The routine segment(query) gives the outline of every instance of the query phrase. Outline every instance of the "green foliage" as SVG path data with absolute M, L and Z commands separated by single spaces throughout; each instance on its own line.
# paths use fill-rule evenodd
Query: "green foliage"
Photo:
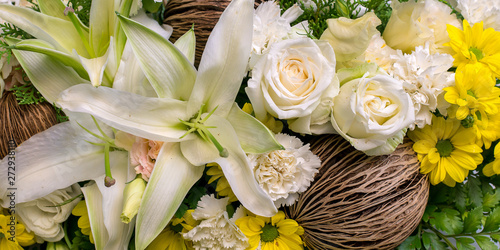
M 89 237 L 90 236 L 84 235 L 78 230 L 76 231 L 75 232 L 75 236 L 72 240 L 71 250 L 91 250 L 95 249 L 95 246 L 90 242 Z
M 69 0 L 70 5 L 75 11 L 75 13 L 82 22 L 84 24 L 87 26 L 89 25 L 90 12 L 91 6 L 91 2 L 93 1 L 85 0 Z
M 46 101 L 45 99 L 35 87 L 29 82 L 27 84 L 12 87 L 10 91 L 13 91 L 17 101 L 19 105 L 28 104 L 36 104 L 41 103 Z
M 186 211 L 190 209 L 195 209 L 197 206 L 197 204 L 201 197 L 207 193 L 207 189 L 205 188 L 203 184 L 204 180 L 200 179 L 190 190 L 184 199 L 182 203 L 174 215 L 177 218 L 182 218 Z
M 68 121 L 69 119 L 62 110 L 62 109 L 58 107 L 54 104 L 53 105 L 53 106 L 56 112 L 56 118 L 58 123 L 60 123 Z

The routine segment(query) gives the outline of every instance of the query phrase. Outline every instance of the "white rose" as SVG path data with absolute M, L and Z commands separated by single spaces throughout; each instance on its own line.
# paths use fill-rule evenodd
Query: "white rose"
M 444 53 L 453 54 L 452 48 L 442 45 L 450 41 L 447 31 L 447 24 L 461 28 L 461 24 L 455 14 L 451 14 L 452 10 L 447 5 L 436 0 L 420 0 L 416 2 L 412 1 L 401 3 L 398 1 L 392 1 L 392 13 L 382 36 L 390 47 L 401 50 L 406 53 L 410 53 L 418 46 L 423 46 L 426 42 L 430 42 L 430 48 L 432 53 Z
M 332 124 L 335 130 L 348 141 L 357 149 L 364 152 L 368 155 L 379 155 L 391 153 L 402 141 L 407 127 L 415 121 L 414 109 L 412 101 L 410 97 L 405 91 L 401 82 L 387 75 L 379 75 L 369 78 L 366 77 L 367 73 L 364 77 L 351 80 L 344 84 L 340 89 L 340 93 L 334 100 L 332 119 Z
M 320 40 L 324 40 L 329 42 L 335 52 L 337 62 L 339 63 L 351 60 L 362 54 L 368 47 L 371 41 L 371 39 L 375 34 L 379 33 L 376 27 L 381 24 L 380 19 L 372 12 L 368 12 L 362 17 L 355 19 L 351 19 L 343 17 L 331 19 L 327 20 L 328 27 L 321 36 Z
M 61 240 L 64 236 L 64 232 L 61 223 L 67 220 L 73 209 L 82 198 L 75 199 L 66 205 L 57 206 L 81 194 L 80 186 L 77 183 L 67 188 L 58 190 L 57 190 L 44 197 L 32 201 L 16 204 L 16 211 L 27 228 L 46 241 L 53 242 Z
M 273 44 L 268 53 L 259 60 L 252 72 L 252 77 L 248 82 L 248 86 L 245 90 L 253 106 L 256 117 L 262 121 L 266 118 L 267 113 L 280 119 L 292 119 L 306 116 L 311 114 L 319 104 L 323 92 L 333 84 L 337 84 L 334 88 L 333 92 L 338 93 L 338 83 L 335 79 L 335 56 L 332 48 L 325 42 L 317 41 L 307 38 L 300 38 L 286 40 Z

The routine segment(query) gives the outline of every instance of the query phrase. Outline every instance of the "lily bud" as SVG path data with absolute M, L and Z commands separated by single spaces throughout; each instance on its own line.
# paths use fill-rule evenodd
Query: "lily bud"
M 146 182 L 140 177 L 138 177 L 132 181 L 125 186 L 124 193 L 124 203 L 122 213 L 120 218 L 123 222 L 128 224 L 132 219 L 138 212 L 140 205 L 142 197 L 146 187 Z
M 60 241 L 61 242 L 49 242 L 48 241 L 46 250 L 69 250 L 69 248 L 65 243 Z

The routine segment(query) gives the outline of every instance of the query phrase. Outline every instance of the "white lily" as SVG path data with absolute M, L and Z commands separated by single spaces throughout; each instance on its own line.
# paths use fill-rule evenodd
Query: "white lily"
M 91 117 L 87 115 L 70 114 L 71 121 L 58 124 L 44 131 L 35 135 L 16 148 L 14 158 L 5 157 L 0 163 L 0 177 L 6 180 L 15 172 L 15 181 L 11 183 L 4 181 L 0 183 L 0 205 L 7 208 L 11 206 L 11 192 L 15 192 L 15 202 L 20 203 L 38 199 L 58 189 L 64 188 L 80 181 L 95 180 L 97 184 L 93 191 L 88 191 L 89 187 L 83 189 L 86 200 L 93 203 L 89 206 L 92 230 L 96 245 L 100 249 L 127 249 L 134 226 L 121 223 L 119 215 L 121 213 L 125 183 L 135 176 L 135 172 L 128 164 L 128 152 L 116 150 L 106 154 L 105 146 L 99 145 L 102 141 L 85 130 L 111 138 L 113 137 L 113 130 L 108 126 L 99 122 L 99 130 Z M 104 165 L 107 157 L 116 182 L 112 187 L 104 187 L 105 170 Z M 8 172 L 8 166 L 15 167 Z
M 126 43 L 126 38 L 117 19 L 115 10 L 127 16 L 133 12 L 137 14 L 136 18 L 150 27 L 155 26 L 155 30 L 165 37 L 170 36 L 170 32 L 164 30 L 155 22 L 145 17 L 144 13 L 137 10 L 137 6 L 140 2 L 136 0 L 93 0 L 90 15 L 89 27 L 84 26 L 75 14 L 68 10 L 61 0 L 39 0 L 40 12 L 36 12 L 28 8 L 5 5 L 0 5 L 0 18 L 12 23 L 37 38 L 25 40 L 13 39 L 6 39 L 12 47 L 15 55 L 35 86 L 49 102 L 53 102 L 62 90 L 75 84 L 91 82 L 94 86 L 104 85 L 111 86 L 119 66 Z M 39 76 L 40 71 L 48 72 L 51 77 L 61 76 L 63 84 L 52 83 L 48 84 L 45 76 Z
M 253 213 L 269 217 L 277 212 L 271 198 L 258 186 L 248 162 L 245 152 L 265 152 L 282 148 L 267 128 L 253 117 L 240 110 L 234 101 L 245 73 L 251 46 L 253 11 L 253 0 L 233 0 L 224 12 L 209 38 L 197 72 L 188 59 L 169 42 L 148 29 L 129 19 L 120 16 L 120 22 L 145 73 L 160 98 L 150 98 L 105 87 L 94 88 L 89 85 L 81 84 L 64 91 L 57 103 L 66 109 L 76 112 L 85 112 L 97 117 L 109 125 L 126 132 L 148 139 L 166 142 L 161 149 L 141 203 L 136 226 L 136 249 L 143 249 L 159 234 L 168 223 L 191 187 L 203 174 L 204 164 L 214 161 L 220 165 L 234 192 L 243 205 Z

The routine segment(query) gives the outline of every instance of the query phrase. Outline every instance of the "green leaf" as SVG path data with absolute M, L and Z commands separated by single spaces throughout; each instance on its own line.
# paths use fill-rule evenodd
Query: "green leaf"
M 422 219 L 424 222 L 428 222 L 430 218 L 430 214 L 431 214 L 435 211 L 437 210 L 437 206 L 428 204 L 426 208 Z
M 491 234 L 491 238 L 496 242 L 499 242 L 500 240 L 500 234 Z
M 488 212 L 497 205 L 500 201 L 500 192 L 496 190 L 494 191 L 496 192 L 492 193 L 488 192 L 484 194 L 483 199 L 483 208 L 485 212 Z
M 483 236 L 473 236 L 479 246 L 482 250 L 497 250 L 498 248 L 495 244 L 495 243 L 491 241 L 489 237 Z
M 446 243 L 442 242 L 440 238 L 435 234 L 434 233 L 424 232 L 422 236 L 422 238 L 424 241 L 424 246 L 426 246 L 426 249 L 441 250 L 446 250 L 448 249 Z M 427 244 L 426 245 L 426 240 L 429 243 Z
M 456 238 L 456 245 L 458 250 L 473 250 L 477 249 L 475 247 L 470 244 L 473 244 L 474 242 L 474 240 L 470 238 L 466 237 L 458 237 L 460 238 Z
M 435 212 L 431 214 L 431 216 L 430 223 L 434 225 L 437 229 L 442 230 L 450 234 L 456 234 L 460 233 L 463 229 L 463 224 L 460 218 L 460 213 L 456 210 L 448 208 L 444 208 L 441 212 Z
M 464 219 L 464 226 L 463 233 L 475 233 L 481 227 L 482 223 L 483 214 L 483 210 L 481 207 L 477 207 L 468 213 L 467 214 Z
M 421 249 L 421 241 L 419 237 L 415 235 L 416 236 L 411 236 L 406 239 L 397 249 L 400 250 L 408 250 Z
M 489 215 L 486 219 L 485 226 L 484 224 L 483 232 L 485 232 L 498 231 L 500 227 L 500 207 L 496 207 Z
M 470 175 L 466 184 L 468 188 L 468 196 L 469 196 L 472 203 L 475 207 L 482 207 L 483 199 L 483 194 L 481 188 L 481 181 L 477 178 L 471 175 Z
M 458 210 L 462 213 L 464 213 L 466 206 L 467 197 L 466 190 L 464 187 L 464 185 L 458 185 L 453 189 L 454 195 L 455 205 Z

